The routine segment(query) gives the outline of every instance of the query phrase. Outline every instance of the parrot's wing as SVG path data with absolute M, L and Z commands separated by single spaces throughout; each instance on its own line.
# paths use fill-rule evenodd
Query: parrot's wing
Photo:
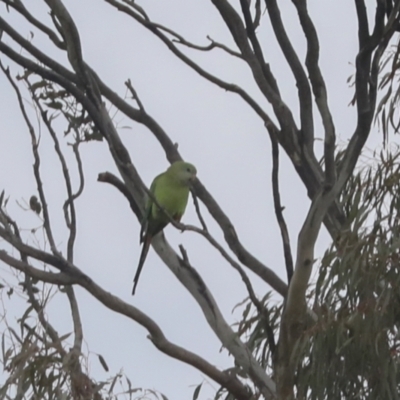
M 146 234 L 148 226 L 149 220 L 151 218 L 152 208 L 154 203 L 152 199 L 149 195 L 147 195 L 145 212 L 142 221 L 141 225 L 140 238 L 140 244 L 144 241 Z M 161 174 L 155 177 L 153 181 L 150 188 L 150 192 L 154 197 L 156 188 L 159 178 L 164 174 Z

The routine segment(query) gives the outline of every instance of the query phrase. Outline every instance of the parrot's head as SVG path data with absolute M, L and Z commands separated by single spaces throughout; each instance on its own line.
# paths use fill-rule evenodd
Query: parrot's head
M 192 164 L 182 161 L 178 161 L 174 163 L 169 167 L 168 172 L 173 174 L 174 177 L 182 184 L 186 186 L 190 186 L 193 181 L 195 180 L 197 172 L 196 168 Z

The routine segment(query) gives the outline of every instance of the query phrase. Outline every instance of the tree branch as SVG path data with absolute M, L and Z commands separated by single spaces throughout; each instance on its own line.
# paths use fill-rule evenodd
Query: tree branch
M 283 211 L 284 207 L 282 207 L 280 199 L 279 180 L 279 147 L 276 139 L 271 135 L 272 153 L 273 166 L 272 167 L 272 184 L 274 204 L 275 213 L 280 230 L 282 239 L 285 261 L 288 281 L 289 285 L 293 274 L 293 261 L 292 256 L 289 236 L 286 223 L 283 215 Z
M 264 76 L 268 83 L 279 96 L 279 89 L 276 81 L 264 59 L 263 53 L 255 32 L 255 30 L 250 12 L 249 1 L 245 0 L 240 0 L 241 7 L 245 22 L 247 35 L 252 45 L 255 55 L 262 70 Z
M 282 315 L 277 356 L 276 369 L 277 392 L 278 398 L 283 400 L 292 399 L 294 395 L 295 371 L 298 364 L 298 353 L 296 353 L 298 341 L 304 331 L 307 313 L 306 292 L 314 261 L 314 253 L 315 243 L 324 217 L 329 207 L 337 197 L 344 185 L 345 181 L 339 181 L 328 191 L 321 191 L 313 201 L 298 237 L 297 253 L 295 269 L 290 284 L 284 310 Z
M 45 25 L 35 18 L 33 16 L 27 9 L 21 1 L 0 0 L 10 7 L 14 8 L 18 12 L 29 22 L 38 29 L 47 35 L 54 44 L 60 49 L 65 50 L 66 46 L 64 42 L 58 38 L 57 34 Z
M 304 144 L 310 154 L 313 154 L 314 136 L 314 128 L 312 110 L 311 92 L 308 80 L 302 65 L 287 35 L 276 0 L 265 0 L 271 24 L 280 47 L 293 74 L 295 78 L 298 89 L 298 94 L 300 109 L 301 132 Z
M 39 143 L 37 139 L 35 131 L 26 112 L 21 93 L 11 76 L 9 70 L 5 69 L 0 61 L 0 67 L 10 83 L 16 94 L 19 107 L 21 111 L 24 120 L 28 128 L 31 139 L 31 146 L 34 159 L 33 169 L 40 200 L 42 206 L 44 222 L 44 227 L 47 238 L 49 241 L 51 249 L 54 254 L 58 252 L 53 235 L 50 220 L 50 216 L 43 187 L 40 170 L 40 156 L 38 150 Z
M 336 177 L 335 158 L 335 147 L 336 141 L 335 128 L 330 110 L 328 104 L 327 93 L 324 80 L 318 64 L 319 58 L 319 43 L 317 33 L 313 23 L 308 13 L 306 0 L 292 0 L 298 12 L 300 22 L 307 41 L 307 50 L 306 63 L 316 103 L 321 116 L 325 132 L 324 147 L 325 173 L 325 180 L 324 184 L 331 188 L 334 185 Z
M 366 8 L 364 0 L 355 0 L 355 3 L 358 21 L 358 27 L 359 27 L 358 31 L 359 47 L 360 49 L 364 48 L 366 44 L 369 39 L 369 30 L 368 17 Z
M 78 284 L 84 288 L 106 307 L 137 322 L 148 330 L 150 334 L 150 339 L 157 348 L 164 353 L 196 368 L 224 387 L 239 399 L 250 400 L 251 394 L 245 386 L 236 378 L 219 370 L 197 355 L 167 340 L 159 326 L 145 314 L 135 307 L 123 301 L 104 290 L 93 282 L 89 277 L 82 273 L 78 276 L 70 276 L 71 270 L 77 270 L 77 268 L 68 263 L 65 274 L 61 273 L 57 274 L 44 272 L 32 267 L 25 262 L 17 260 L 10 256 L 4 251 L 0 249 L 0 259 L 4 262 L 13 267 L 24 272 L 29 275 L 42 281 L 60 285 L 69 284 Z M 36 250 L 31 248 L 33 254 Z

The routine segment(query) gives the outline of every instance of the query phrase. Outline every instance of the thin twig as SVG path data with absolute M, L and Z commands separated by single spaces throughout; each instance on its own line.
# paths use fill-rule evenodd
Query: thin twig
M 241 400 L 250 400 L 251 394 L 245 386 L 236 378 L 219 370 L 198 355 L 187 350 L 168 341 L 160 328 L 152 319 L 135 307 L 123 301 L 109 293 L 93 282 L 87 275 L 80 273 L 79 276 L 71 272 L 78 270 L 75 266 L 65 261 L 66 278 L 72 283 L 78 284 L 84 288 L 109 309 L 113 310 L 137 322 L 149 331 L 152 343 L 162 352 L 174 358 L 182 361 L 196 368 L 226 388 Z M 0 249 L 0 259 L 10 265 L 44 281 L 63 285 L 65 282 L 64 274 L 45 273 L 32 267 L 21 261 L 17 260 L 10 256 L 4 251 Z M 48 254 L 45 258 L 53 262 L 51 265 L 57 268 L 59 263 L 54 255 Z M 24 248 L 30 256 L 38 254 L 36 249 L 26 246 Z
M 203 218 L 201 212 L 199 203 L 197 199 L 197 197 L 193 190 L 191 191 L 192 195 L 193 201 L 198 218 L 203 229 L 203 230 L 208 232 L 208 229 L 204 219 Z
M 57 349 L 60 355 L 64 356 L 66 353 L 61 344 L 58 333 L 54 327 L 50 323 L 44 314 L 44 305 L 40 305 L 33 292 L 32 287 L 32 276 L 36 279 L 41 281 L 43 276 L 49 277 L 52 274 L 37 269 L 28 265 L 28 256 L 22 251 L 20 251 L 21 262 L 13 258 L 9 257 L 5 251 L 0 251 L 0 258 L 7 264 L 12 266 L 25 274 L 25 280 L 24 285 L 27 291 L 29 301 L 36 312 L 40 322 L 47 335 L 50 337 L 54 345 Z M 0 210 L 1 214 L 8 224 L 10 224 L 13 228 L 13 233 L 20 241 L 21 239 L 20 231 L 16 222 L 2 210 Z M 63 276 L 63 278 L 68 278 L 67 276 Z M 31 273 L 35 270 L 35 274 Z M 64 274 L 56 274 L 60 276 Z
M 74 202 L 79 196 L 79 195 L 83 190 L 84 181 L 82 165 L 78 151 L 74 147 L 74 152 L 77 160 L 78 170 L 78 174 L 80 183 L 79 188 L 77 193 L 73 195 L 71 179 L 66 161 L 59 142 L 57 135 L 52 126 L 51 119 L 48 118 L 47 111 L 44 110 L 29 81 L 26 78 L 25 80 L 31 93 L 32 98 L 39 110 L 43 121 L 53 141 L 56 154 L 57 154 L 62 170 L 66 187 L 67 195 L 67 199 L 65 202 L 63 207 L 66 224 L 70 232 L 67 245 L 67 259 L 71 262 L 73 262 L 73 250 L 76 237 L 76 214 Z M 68 216 L 68 209 L 70 214 Z
M 138 5 L 133 1 L 135 0 L 122 0 L 123 2 L 127 4 L 131 7 L 136 11 L 140 13 L 146 20 L 149 20 L 149 18 L 143 8 Z
M 38 150 L 38 144 L 35 131 L 26 112 L 21 93 L 18 87 L 11 76 L 9 70 L 5 68 L 0 61 L 0 67 L 15 91 L 20 109 L 31 137 L 31 144 L 34 160 L 33 169 L 40 200 L 42 205 L 44 224 L 44 228 L 53 254 L 59 254 L 58 250 L 56 246 L 51 227 L 49 213 L 40 172 L 40 156 Z
M 169 34 L 173 37 L 172 41 L 179 44 L 184 45 L 189 48 L 195 49 L 201 51 L 209 51 L 215 48 L 219 48 L 223 50 L 229 54 L 243 60 L 243 56 L 239 53 L 222 44 L 215 41 L 208 36 L 207 35 L 207 39 L 211 42 L 209 46 L 200 46 L 188 41 L 184 37 L 173 30 L 161 24 L 152 22 L 149 19 L 148 22 L 153 24 L 152 25 L 161 31 L 165 32 Z
M 127 7 L 114 0 L 103 0 L 116 8 L 120 11 L 124 12 L 155 34 L 173 53 L 187 65 L 195 71 L 201 76 L 225 90 L 238 94 L 262 119 L 264 122 L 268 122 L 274 124 L 272 120 L 260 105 L 243 89 L 237 85 L 226 82 L 209 73 L 180 51 L 168 37 L 155 27 L 153 23 L 144 19 Z M 109 96 L 115 99 L 109 89 L 107 90 L 107 94 L 103 92 L 106 87 L 104 84 L 99 83 L 101 89 L 103 93 L 107 98 Z
M 183 38 L 179 39 L 173 39 L 172 42 L 182 45 L 186 46 L 186 47 L 201 51 L 210 51 L 214 49 L 214 48 L 218 48 L 223 50 L 227 53 L 233 56 L 243 60 L 243 56 L 239 53 L 227 47 L 227 46 L 217 42 L 212 39 L 208 36 L 207 37 L 211 42 L 210 44 L 206 46 L 202 46 L 194 44 L 190 42 Z
M 143 210 L 142 212 L 143 207 L 141 207 L 137 204 L 135 200 L 126 186 L 118 177 L 109 172 L 103 172 L 98 175 L 98 181 L 108 183 L 118 189 L 125 197 L 128 201 L 132 210 L 139 220 L 142 220 L 143 216 Z
M 60 49 L 65 50 L 66 46 L 64 42 L 58 38 L 57 34 L 48 27 L 34 17 L 27 9 L 22 2 L 23 1 L 18 1 L 2 0 L 5 4 L 13 8 L 23 16 L 25 17 L 27 21 L 44 33 L 48 36 L 53 43 Z
M 128 79 L 125 83 L 125 84 L 127 88 L 130 92 L 132 96 L 133 99 L 135 100 L 141 111 L 145 111 L 145 109 L 136 91 L 133 87 L 130 79 Z

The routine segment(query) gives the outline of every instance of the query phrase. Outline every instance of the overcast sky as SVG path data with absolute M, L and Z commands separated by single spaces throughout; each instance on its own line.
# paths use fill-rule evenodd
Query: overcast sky
M 124 81 L 130 78 L 148 113 L 159 122 L 179 148 L 183 157 L 197 166 L 199 177 L 231 219 L 243 244 L 258 258 L 285 279 L 281 241 L 273 210 L 271 191 L 271 156 L 268 135 L 260 119 L 239 97 L 224 91 L 204 80 L 173 56 L 157 38 L 123 14 L 118 12 L 101 0 L 65 0 L 64 4 L 74 18 L 80 33 L 85 60 L 113 90 L 125 95 Z M 135 297 L 131 297 L 131 283 L 139 255 L 139 223 L 132 214 L 125 199 L 112 187 L 97 182 L 97 174 L 106 171 L 117 172 L 105 143 L 89 143 L 81 146 L 86 181 L 84 193 L 77 202 L 79 222 L 75 264 L 105 289 L 140 308 L 158 323 L 170 340 L 199 354 L 222 369 L 234 365 L 208 326 L 198 306 L 151 249 Z M 81 289 L 77 289 L 92 377 L 100 380 L 108 377 L 95 358 L 96 352 L 103 355 L 114 375 L 122 368 L 135 386 L 160 390 L 170 399 L 191 399 L 193 387 L 204 380 L 199 372 L 159 352 L 146 337 L 148 333 L 137 324 L 104 308 Z M 321 46 L 320 65 L 325 78 L 339 141 L 344 144 L 355 128 L 355 109 L 348 106 L 353 94 L 346 81 L 353 72 L 357 43 L 357 27 L 353 2 L 345 0 L 309 0 L 310 13 L 318 30 Z M 36 190 L 31 167 L 33 162 L 28 131 L 21 118 L 15 95 L 2 74 L 0 80 L 0 186 L 10 197 L 8 212 L 27 230 L 40 226 L 40 220 L 33 213 L 22 210 L 17 203 L 24 204 Z M 235 322 L 240 315 L 232 315 L 232 308 L 247 295 L 239 275 L 201 238 L 190 231 L 182 234 L 171 226 L 164 231 L 176 250 L 181 242 L 188 252 L 191 262 L 202 276 L 229 323 Z M 155 1 L 138 2 L 153 20 L 172 28 L 197 44 L 207 44 L 206 35 L 234 47 L 228 31 L 211 1 Z M 165 170 L 168 165 L 163 151 L 150 132 L 117 113 L 114 120 L 136 166 L 145 182 L 149 184 L 155 175 Z M 42 171 L 57 242 L 64 250 L 67 238 L 60 206 L 65 198 L 60 166 L 54 156 L 52 144 L 44 128 L 41 137 Z M 305 189 L 281 151 L 283 162 L 281 169 L 281 194 L 295 255 L 297 235 L 309 206 Z M 253 84 L 249 67 L 215 49 L 212 53 L 187 52 L 205 68 L 227 81 L 241 85 L 259 101 L 267 111 L 271 109 Z M 297 92 L 295 83 L 274 39 L 266 13 L 257 31 L 263 43 L 266 57 L 277 80 L 284 100 L 292 109 L 298 122 Z M 289 0 L 279 1 L 286 27 L 302 61 L 305 56 L 305 43 L 294 8 Z M 71 324 L 64 296 L 56 296 L 51 303 L 49 318 L 62 333 L 71 331 Z M 43 35 L 36 32 L 32 41 L 44 51 L 67 64 L 65 55 L 56 50 Z M 13 13 L 7 14 L 4 6 L 0 6 L 0 12 L 28 38 L 31 28 Z M 28 7 L 38 18 L 51 24 L 42 0 L 31 0 Z M 3 300 L 11 321 L 21 308 L 3 293 Z M 270 288 L 249 272 L 257 293 L 261 298 Z M 198 224 L 192 203 L 190 202 L 183 223 Z M 220 231 L 202 208 L 214 235 L 222 241 Z M 209 399 L 217 385 L 211 382 L 209 388 L 201 393 L 200 399 Z M 323 231 L 318 246 L 320 255 L 329 241 Z M 71 171 L 76 179 L 76 171 L 70 148 L 65 147 L 71 162 Z M 0 264 L 2 278 L 11 280 L 9 269 Z M 14 75 L 21 70 L 1 56 L 2 63 L 10 66 Z M 316 115 L 317 137 L 322 138 L 320 119 Z M 369 145 L 373 147 L 380 142 L 380 136 L 376 133 Z M 39 229 L 36 239 L 42 244 L 42 234 Z M 59 136 L 63 137 L 61 124 Z

